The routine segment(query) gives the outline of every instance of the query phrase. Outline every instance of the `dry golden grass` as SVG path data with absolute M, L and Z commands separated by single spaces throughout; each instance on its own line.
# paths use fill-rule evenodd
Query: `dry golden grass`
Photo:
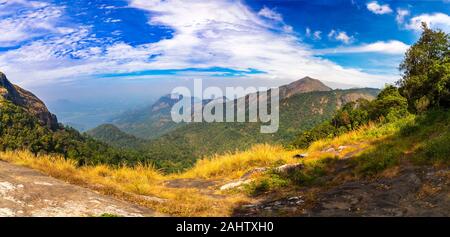
M 185 178 L 217 179 L 235 179 L 240 177 L 249 170 L 258 167 L 270 167 L 275 165 L 279 165 L 296 162 L 296 160 L 292 157 L 302 151 L 296 150 L 289 151 L 280 146 L 276 146 L 264 144 L 256 145 L 247 151 L 227 154 L 199 160 L 194 167 L 179 176 Z
M 42 155 L 35 157 L 32 153 L 25 151 L 12 151 L 0 153 L 0 159 L 11 163 L 28 167 L 38 170 L 48 175 L 68 182 L 74 184 L 97 190 L 105 194 L 111 195 L 143 205 L 165 214 L 179 216 L 226 216 L 230 215 L 234 206 L 238 203 L 246 200 L 245 196 L 239 195 L 228 196 L 220 199 L 200 193 L 197 189 L 187 188 L 169 188 L 163 185 L 168 179 L 153 168 L 145 166 L 127 167 L 114 168 L 102 165 L 98 166 L 91 166 L 77 167 L 76 162 L 57 156 Z M 163 202 L 148 200 L 144 196 L 156 197 L 166 200 Z

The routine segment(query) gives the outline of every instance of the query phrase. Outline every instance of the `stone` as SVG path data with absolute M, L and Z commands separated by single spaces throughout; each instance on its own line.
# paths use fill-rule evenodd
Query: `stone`
M 248 180 L 240 180 L 229 183 L 224 185 L 220 187 L 220 190 L 227 190 L 231 189 L 236 188 L 245 184 L 247 184 L 253 181 L 254 180 L 250 179 Z
M 302 164 L 299 163 L 295 164 L 287 164 L 280 166 L 276 168 L 275 169 L 276 172 L 283 173 L 289 173 L 299 169 L 301 169 L 305 166 Z
M 299 196 L 295 196 L 297 197 L 292 197 L 288 198 L 288 201 L 296 201 L 301 199 L 303 197 Z

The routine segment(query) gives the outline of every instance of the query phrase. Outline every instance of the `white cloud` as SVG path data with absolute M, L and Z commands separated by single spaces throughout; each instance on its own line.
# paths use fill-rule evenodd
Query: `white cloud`
M 331 30 L 327 36 L 331 39 L 332 39 L 343 42 L 345 44 L 349 44 L 353 42 L 354 38 L 353 36 L 349 36 L 345 31 L 341 31 Z
M 311 29 L 310 28 L 306 28 L 305 32 L 305 36 L 307 37 L 311 37 Z
M 337 40 L 341 41 L 346 44 L 348 44 L 352 41 L 352 37 L 348 36 L 346 32 L 339 32 L 336 37 Z
M 313 35 L 313 38 L 316 40 L 320 40 L 321 38 L 321 33 L 323 32 L 319 31 L 315 31 Z
M 308 26 L 305 31 L 305 37 L 310 38 L 312 37 L 314 40 L 319 40 L 323 37 L 321 37 L 322 32 L 320 31 L 312 31 Z
M 336 32 L 335 30 L 331 30 L 328 34 L 328 36 L 327 34 L 328 38 L 333 38 L 335 36 Z
M 410 15 L 410 11 L 406 9 L 404 9 L 398 8 L 397 10 L 396 21 L 397 23 L 402 24 L 404 21 L 406 16 Z
M 269 19 L 282 22 L 283 20 L 282 15 L 266 7 L 263 7 L 258 13 L 259 16 L 262 16 Z
M 379 14 L 379 15 L 391 13 L 393 12 L 389 5 L 388 4 L 380 5 L 377 1 L 374 1 L 367 3 L 367 9 L 375 14 Z
M 211 1 L 189 0 L 131 0 L 129 6 L 157 14 L 149 14 L 148 24 L 168 27 L 174 32 L 171 38 L 162 39 L 158 42 L 134 46 L 121 42 L 111 44 L 84 44 L 84 42 L 95 42 L 100 40 L 91 35 L 89 27 L 83 27 L 83 32 L 75 31 L 62 36 L 37 41 L 23 46 L 18 49 L 0 53 L 0 68 L 6 71 L 10 77 L 15 78 L 21 83 L 31 84 L 57 82 L 64 80 L 77 80 L 97 74 L 107 73 L 128 72 L 145 70 L 223 67 L 238 70 L 256 69 L 267 73 L 250 75 L 256 79 L 285 80 L 294 80 L 307 75 L 327 81 L 364 86 L 381 86 L 398 78 L 394 75 L 376 75 L 365 73 L 358 69 L 345 68 L 330 61 L 315 56 L 310 46 L 300 42 L 296 35 L 286 30 L 286 25 L 275 23 L 253 11 L 240 1 L 219 0 Z M 349 44 L 353 38 L 346 33 L 333 31 L 333 38 Z M 158 55 L 150 60 L 150 55 Z M 196 9 L 195 15 L 191 10 Z
M 13 0 L 4 1 L 6 0 L 0 0 L 0 12 L 2 12 L 2 18 L 0 18 L 0 32 L 8 32 L 0 34 L 0 47 L 14 46 L 21 42 L 32 39 L 39 36 L 45 35 L 49 33 L 61 33 L 65 29 L 57 27 L 57 20 L 61 17 L 63 9 L 60 7 L 50 6 L 47 4 L 33 1 Z M 18 11 L 8 11 L 8 6 L 16 4 L 23 5 Z
M 406 26 L 406 28 L 418 31 L 420 31 L 422 22 L 425 22 L 429 27 L 434 28 L 439 28 L 447 32 L 450 32 L 450 16 L 444 13 L 434 13 L 432 14 L 424 14 L 411 18 L 409 22 Z
M 329 54 L 352 53 L 376 53 L 396 55 L 400 55 L 404 54 L 409 47 L 410 46 L 400 41 L 394 40 L 389 41 L 380 41 L 369 44 L 365 44 L 357 46 L 351 47 L 341 47 L 330 49 L 317 50 L 317 54 Z

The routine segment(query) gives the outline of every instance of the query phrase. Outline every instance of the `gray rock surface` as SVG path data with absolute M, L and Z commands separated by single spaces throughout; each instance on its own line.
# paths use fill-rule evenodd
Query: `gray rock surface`
M 31 169 L 15 165 L 0 161 L 0 216 L 13 216 L 60 217 L 99 216 L 103 214 L 111 214 L 121 216 L 137 217 L 144 216 L 158 216 L 160 215 L 152 210 L 106 196 L 100 194 L 91 190 L 66 183 L 62 181 L 49 177 Z

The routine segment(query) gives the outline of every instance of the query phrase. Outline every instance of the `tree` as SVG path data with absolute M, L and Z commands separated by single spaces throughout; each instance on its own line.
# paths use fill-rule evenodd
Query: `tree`
M 421 112 L 426 110 L 431 107 L 450 107 L 450 36 L 440 30 L 432 30 L 424 23 L 422 23 L 423 31 L 419 40 L 407 51 L 404 59 L 399 68 L 402 73 L 402 78 L 397 83 L 400 88 L 400 93 L 407 98 L 409 109 L 413 112 Z

